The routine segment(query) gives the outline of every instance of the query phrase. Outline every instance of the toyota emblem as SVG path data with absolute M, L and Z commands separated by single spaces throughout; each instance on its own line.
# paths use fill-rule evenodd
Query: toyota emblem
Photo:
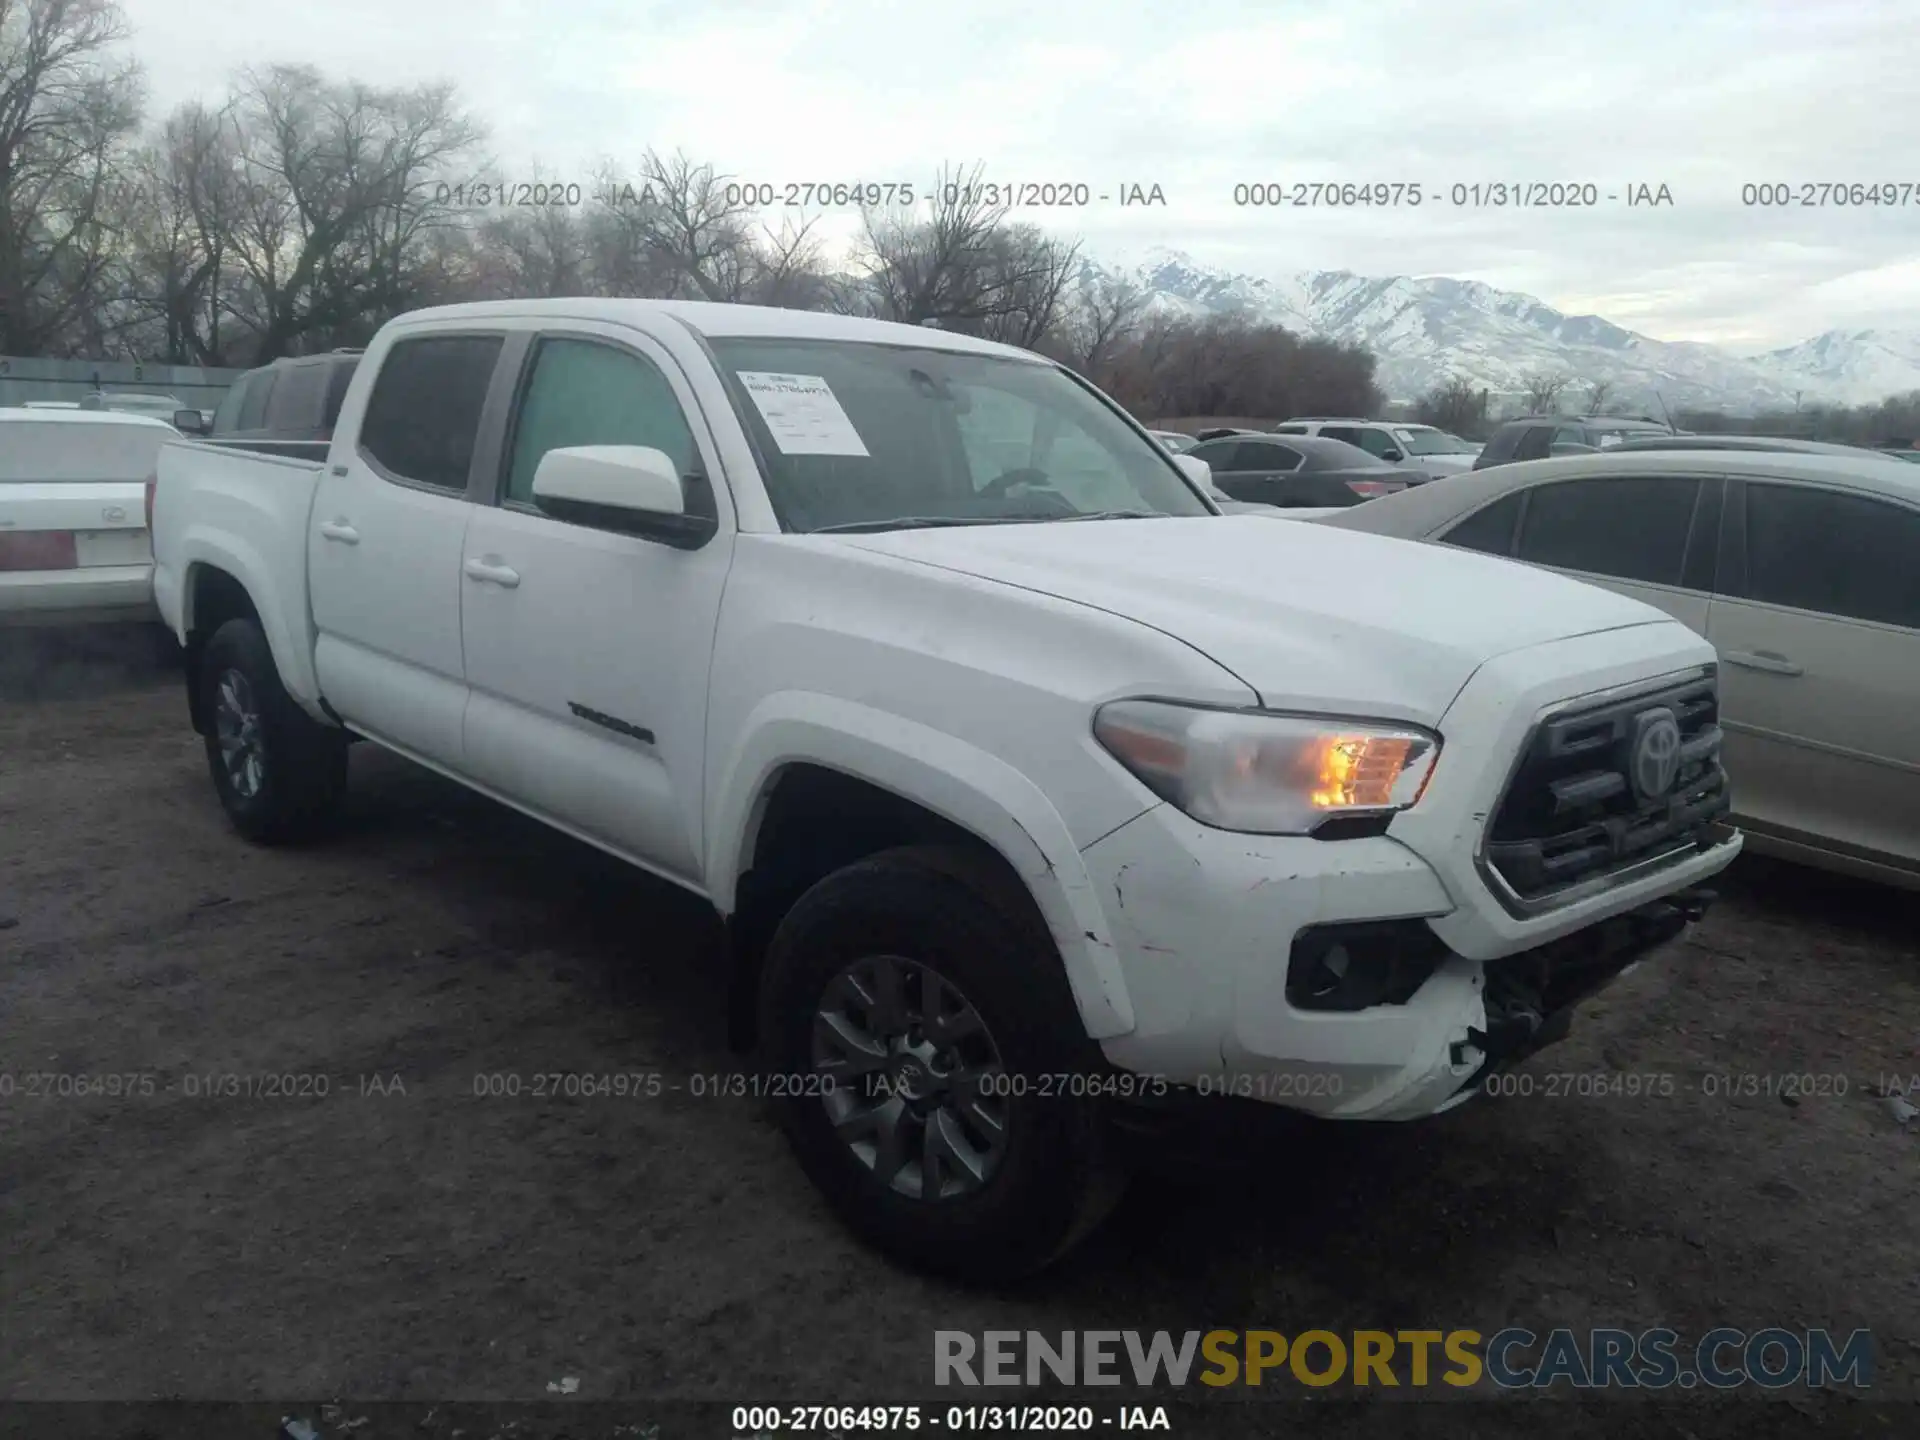
M 1664 797 L 1673 787 L 1679 767 L 1682 738 L 1678 723 L 1672 711 L 1662 708 L 1645 712 L 1636 718 L 1636 733 L 1631 750 L 1630 777 L 1636 793 L 1645 801 Z

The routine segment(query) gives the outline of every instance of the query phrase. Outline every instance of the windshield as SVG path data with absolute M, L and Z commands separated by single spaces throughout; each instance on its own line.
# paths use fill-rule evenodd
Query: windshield
M 1407 454 L 1416 456 L 1458 453 L 1454 448 L 1450 438 L 1438 430 L 1422 428 L 1409 428 L 1394 430 L 1395 438 L 1401 442 Z
M 1443 438 L 1449 447 L 1447 453 L 1477 455 L 1483 448 L 1482 444 L 1448 433 L 1443 433 Z
M 754 337 L 711 341 L 738 412 L 759 450 L 770 501 L 783 529 L 802 532 L 845 527 L 888 528 L 930 524 L 1060 520 L 1111 515 L 1194 516 L 1212 513 L 1167 454 L 1093 393 L 1054 365 L 913 346 Z

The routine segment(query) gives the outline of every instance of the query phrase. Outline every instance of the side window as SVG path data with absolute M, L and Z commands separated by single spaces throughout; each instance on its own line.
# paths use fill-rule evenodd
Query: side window
M 1516 490 L 1475 512 L 1456 524 L 1440 537 L 1445 543 L 1485 553 L 1507 557 L 1512 555 L 1516 528 L 1520 517 L 1525 492 Z
M 241 376 L 224 394 L 216 410 L 211 430 L 216 435 L 229 433 L 238 428 L 238 417 L 245 403 L 246 396 L 249 389 L 262 372 L 250 372 Z
M 1635 581 L 1679 585 L 1699 482 L 1694 478 L 1636 476 L 1559 482 L 1532 488 L 1516 550 L 1521 560 Z
M 1275 427 L 1273 434 L 1307 435 L 1309 431 L 1306 425 L 1282 425 Z
M 1263 470 L 1289 472 L 1299 468 L 1303 458 L 1301 452 L 1287 445 L 1269 442 L 1258 445 L 1258 468 Z
M 279 369 L 267 369 L 259 372 L 253 376 L 241 405 L 235 427 L 239 432 L 251 432 L 264 428 L 266 410 L 280 373 Z
M 503 502 L 531 505 L 533 482 L 541 459 L 552 449 L 588 445 L 646 446 L 667 453 L 683 477 L 700 469 L 694 438 L 668 380 L 649 359 L 613 345 L 569 338 L 548 338 L 538 343 L 514 426 Z
M 401 340 L 388 349 L 360 424 L 359 448 L 389 474 L 404 480 L 455 493 L 466 490 L 481 411 L 503 341 L 499 335 L 444 335 Z
M 1387 451 L 1401 448 L 1386 431 L 1372 428 L 1359 430 L 1358 444 L 1370 454 L 1383 459 Z
M 1548 456 L 1555 432 L 1552 426 L 1544 425 L 1530 425 L 1521 430 L 1513 447 L 1511 458 L 1516 461 L 1544 458 Z
M 1751 482 L 1746 485 L 1747 596 L 1753 600 L 1849 618 L 1920 629 L 1920 511 L 1877 499 L 1802 486 Z
M 326 372 L 325 362 L 290 365 L 283 369 L 273 391 L 267 411 L 266 428 L 275 431 L 311 430 L 318 427 L 325 392 Z
M 1190 453 L 1199 458 L 1205 460 L 1216 473 L 1232 472 L 1240 468 L 1240 454 L 1246 447 L 1240 442 L 1229 440 L 1217 440 L 1199 445 Z
M 1318 433 L 1322 437 L 1336 440 L 1355 445 L 1361 445 L 1361 432 L 1357 427 L 1347 426 L 1322 426 Z

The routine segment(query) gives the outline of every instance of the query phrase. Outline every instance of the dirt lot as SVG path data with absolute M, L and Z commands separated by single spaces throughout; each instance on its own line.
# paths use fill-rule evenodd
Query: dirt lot
M 343 834 L 302 853 L 264 852 L 235 838 L 217 809 L 176 681 L 142 653 L 50 671 L 9 641 L 0 668 L 0 1065 L 15 1080 L 0 1106 L 0 1396 L 12 1398 L 538 1400 L 563 1376 L 587 1399 L 866 1402 L 925 1396 L 936 1329 L 1121 1329 L 1645 1326 L 1872 1329 L 1879 1397 L 1920 1392 L 1920 1119 L 1902 1126 L 1876 1081 L 1920 1076 L 1920 911 L 1909 898 L 1749 860 L 1705 923 L 1592 1004 L 1571 1040 L 1528 1065 L 1535 1094 L 1479 1101 L 1427 1125 L 1301 1134 L 1140 1183 L 1109 1226 L 1070 1265 L 1015 1294 L 954 1290 L 897 1271 L 848 1240 L 818 1205 L 755 1102 L 669 1088 L 740 1068 L 725 1046 L 711 923 L 693 901 L 391 757 L 356 749 L 354 806 Z M 1823 1433 L 1912 1433 L 1913 1419 L 1856 1398 L 1383 1404 L 1304 1404 L 1296 1385 L 1256 1407 L 1213 1405 L 1175 1433 L 1276 1432 L 1311 1416 L 1351 1433 L 1531 1433 L 1700 1436 L 1830 1421 Z M 654 1098 L 538 1099 L 476 1096 L 476 1077 L 658 1072 L 670 1087 Z M 326 1093 L 289 1098 L 192 1097 L 192 1076 L 323 1076 Z M 153 1094 L 28 1096 L 28 1075 L 151 1076 Z M 1708 1094 L 1793 1076 L 1845 1076 L 1845 1095 Z M 1566 1094 L 1556 1075 L 1670 1076 L 1641 1094 Z

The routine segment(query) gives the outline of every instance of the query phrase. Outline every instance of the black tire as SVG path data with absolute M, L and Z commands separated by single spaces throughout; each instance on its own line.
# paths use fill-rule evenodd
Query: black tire
M 263 844 L 283 844 L 305 839 L 320 831 L 334 815 L 345 792 L 347 780 L 347 732 L 315 721 L 286 693 L 261 627 L 251 619 L 232 619 L 221 625 L 203 648 L 196 680 L 206 725 L 205 748 L 214 787 L 232 824 L 243 836 Z M 222 748 L 218 719 L 223 683 L 234 673 L 243 679 L 258 720 L 259 781 L 247 794 L 230 774 Z
M 875 1248 L 913 1267 L 944 1276 L 992 1283 L 1017 1279 L 1054 1263 L 1110 1213 L 1125 1184 L 1097 1095 L 1062 1093 L 1078 1088 L 1033 1077 L 1107 1073 L 1097 1047 L 1085 1036 L 1056 947 L 1024 899 L 976 855 L 948 847 L 904 847 L 848 865 L 814 885 L 783 918 L 768 949 L 761 990 L 760 1036 L 773 1103 L 801 1165 L 844 1223 Z M 1027 1078 L 1026 1093 L 1004 1096 L 1004 1149 L 984 1184 L 969 1194 L 923 1199 L 888 1188 L 837 1132 L 826 1101 L 815 1089 L 814 1020 L 832 981 L 849 963 L 872 956 L 897 956 L 955 988 L 985 1023 L 1010 1079 Z

